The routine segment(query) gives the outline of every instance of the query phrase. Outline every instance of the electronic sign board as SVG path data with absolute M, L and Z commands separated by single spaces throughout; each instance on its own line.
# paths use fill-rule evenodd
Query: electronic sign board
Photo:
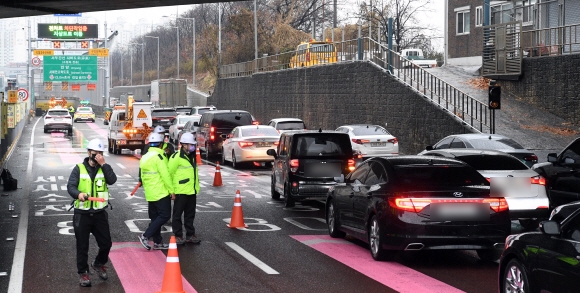
M 98 24 L 54 24 L 38 23 L 38 38 L 59 39 L 85 39 L 98 38 Z

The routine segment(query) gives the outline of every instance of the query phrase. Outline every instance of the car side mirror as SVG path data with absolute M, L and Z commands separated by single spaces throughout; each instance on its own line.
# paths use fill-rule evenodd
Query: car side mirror
M 555 153 L 549 153 L 547 156 L 547 161 L 549 162 L 553 162 L 551 163 L 557 162 L 557 154 Z
M 194 122 L 193 125 L 195 126 L 199 126 L 199 122 Z
M 549 220 L 551 221 L 544 221 L 539 224 L 540 231 L 544 234 L 548 235 L 552 235 L 556 236 L 561 234 L 560 226 L 558 222 Z
M 268 149 L 267 151 L 267 155 L 272 156 L 275 158 L 277 158 L 277 154 L 275 149 Z
M 336 177 L 334 177 L 334 181 L 337 183 L 344 183 L 344 174 L 340 174 L 340 176 Z
M 434 149 L 433 146 L 429 145 L 427 146 L 426 146 L 425 150 L 430 151 Z

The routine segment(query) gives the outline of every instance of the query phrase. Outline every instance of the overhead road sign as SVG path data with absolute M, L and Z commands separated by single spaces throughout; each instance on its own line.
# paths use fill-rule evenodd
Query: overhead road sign
M 38 38 L 65 39 L 83 39 L 98 38 L 98 24 L 52 24 L 38 23 Z
M 61 56 L 43 56 L 43 70 L 44 68 L 43 79 L 46 82 L 51 81 L 78 82 L 82 82 L 97 81 L 97 56 L 71 55 L 63 55 Z
M 40 56 L 50 55 L 54 55 L 54 50 L 37 49 L 36 48 L 33 52 L 33 55 Z
M 109 49 L 105 48 L 99 48 L 97 49 L 89 49 L 89 55 L 92 55 L 100 57 L 108 57 L 109 55 Z

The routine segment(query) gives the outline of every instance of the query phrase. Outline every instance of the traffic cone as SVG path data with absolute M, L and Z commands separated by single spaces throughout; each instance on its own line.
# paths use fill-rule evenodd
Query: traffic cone
M 234 205 L 230 222 L 227 226 L 231 228 L 246 228 L 248 227 L 244 222 L 242 206 L 240 192 L 241 191 L 237 190 L 234 202 Z
M 171 236 L 167 257 L 166 264 L 162 286 L 162 290 L 155 293 L 186 293 L 183 289 L 182 278 L 179 261 L 176 241 L 175 236 Z
M 196 148 L 196 164 L 198 165 L 202 165 L 201 157 L 199 148 Z
M 213 186 L 220 187 L 218 186 L 222 186 L 222 180 L 220 168 L 219 162 L 216 162 L 216 167 L 214 179 L 213 184 Z

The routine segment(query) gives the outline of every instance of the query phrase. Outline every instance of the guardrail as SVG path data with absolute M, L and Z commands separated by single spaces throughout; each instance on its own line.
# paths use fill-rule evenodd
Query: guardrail
M 426 70 L 418 66 L 411 61 L 373 40 L 369 37 L 333 43 L 337 52 L 320 52 L 305 50 L 288 52 L 264 57 L 251 61 L 220 66 L 219 78 L 230 78 L 250 76 L 256 73 L 298 68 L 332 63 L 362 61 L 370 61 L 412 88 L 434 103 L 452 114 L 476 131 L 481 132 L 492 132 L 492 115 L 486 104 L 472 97 L 447 83 Z M 309 55 L 310 59 L 305 58 Z

